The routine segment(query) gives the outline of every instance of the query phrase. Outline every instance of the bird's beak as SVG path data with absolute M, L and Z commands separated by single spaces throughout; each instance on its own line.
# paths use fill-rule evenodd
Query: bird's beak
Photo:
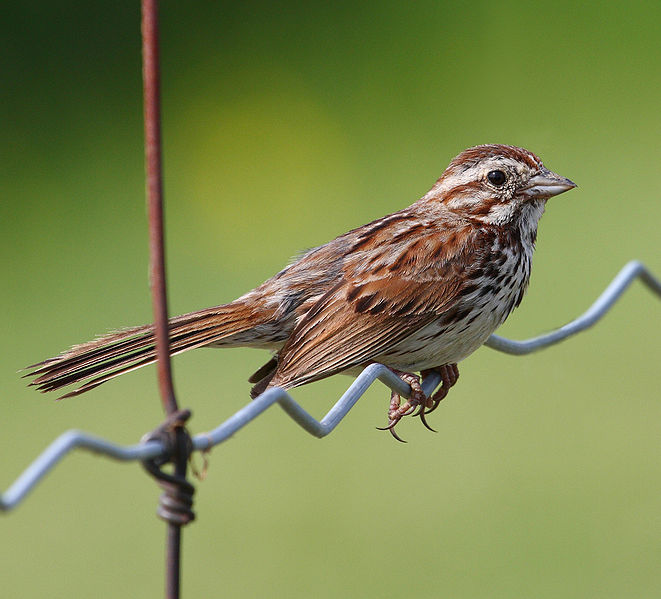
M 529 199 L 546 199 L 560 194 L 578 186 L 569 179 L 543 168 L 539 173 L 533 176 L 522 190 L 523 194 Z

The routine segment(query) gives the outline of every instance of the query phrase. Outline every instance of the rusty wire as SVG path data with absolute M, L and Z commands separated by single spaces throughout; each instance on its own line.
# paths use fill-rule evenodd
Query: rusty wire
M 146 189 L 149 224 L 150 284 L 154 317 L 158 380 L 162 403 L 166 414 L 172 414 L 178 410 L 173 386 L 169 347 L 164 239 L 162 151 L 160 101 L 159 51 L 158 46 L 159 38 L 157 0 L 142 0 L 142 39 L 145 155 Z
M 194 519 L 192 508 L 193 487 L 186 479 L 187 462 L 192 444 L 184 425 L 191 413 L 179 411 L 173 384 L 169 345 L 163 214 L 162 138 L 161 134 L 158 6 L 157 0 L 141 0 L 141 15 L 145 148 L 146 189 L 149 225 L 150 282 L 154 320 L 158 386 L 164 410 L 168 416 L 168 421 L 156 429 L 150 438 L 161 439 L 168 453 L 166 461 L 174 463 L 174 474 L 163 471 L 164 463 L 154 458 L 144 461 L 145 468 L 164 489 L 157 514 L 167 522 L 166 560 L 166 598 L 177 599 L 180 595 L 181 527 Z

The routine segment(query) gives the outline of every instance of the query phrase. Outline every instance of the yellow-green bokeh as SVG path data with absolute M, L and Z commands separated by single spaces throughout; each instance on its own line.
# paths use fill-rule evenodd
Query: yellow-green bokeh
M 172 313 L 229 301 L 281 268 L 298 251 L 408 204 L 425 192 L 455 153 L 475 143 L 516 143 L 537 152 L 550 168 L 576 181 L 580 188 L 553 201 L 542 222 L 530 293 L 501 333 L 520 338 L 557 327 L 586 308 L 627 259 L 639 258 L 661 274 L 661 47 L 658 30 L 661 8 L 657 2 L 599 3 L 474 2 L 465 4 L 426 1 L 414 3 L 162 3 L 162 51 L 168 254 Z M 383 386 L 371 389 L 336 432 L 322 442 L 308 437 L 275 408 L 211 454 L 209 478 L 198 485 L 197 522 L 184 533 L 184 591 L 189 597 L 656 597 L 661 587 L 660 303 L 637 283 L 599 327 L 537 355 L 515 358 L 484 349 L 463 363 L 461 382 L 434 416 L 435 436 L 414 422 L 402 423 L 403 446 L 373 428 L 384 423 L 388 394 Z M 0 164 L 0 240 L 3 265 L 0 370 L 2 401 L 0 489 L 5 488 L 49 441 L 68 428 L 79 428 L 131 444 L 161 419 L 153 368 L 130 375 L 79 398 L 58 403 L 25 387 L 16 370 L 111 328 L 150 321 L 143 189 L 138 2 L 29 2 L 3 5 L 2 98 Z M 153 516 L 158 491 L 137 467 L 76 454 L 50 475 L 18 510 L 2 518 L 3 595 L 14 597 L 153 597 L 161 595 L 164 526 Z M 203 350 L 175 359 L 176 384 L 181 403 L 195 411 L 191 429 L 199 433 L 219 423 L 248 401 L 247 377 L 266 356 L 259 352 Z M 350 381 L 337 377 L 294 392 L 308 410 L 321 417 Z

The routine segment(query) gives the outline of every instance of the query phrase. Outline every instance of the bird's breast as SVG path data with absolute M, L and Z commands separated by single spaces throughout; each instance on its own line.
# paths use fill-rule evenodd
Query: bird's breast
M 505 320 L 512 310 L 519 305 L 528 285 L 533 247 L 527 249 L 518 244 L 494 243 L 492 251 L 488 252 L 481 264 L 475 264 L 467 273 L 467 278 L 463 287 L 468 293 L 460 294 L 455 303 L 448 309 L 439 314 L 437 318 L 396 345 L 377 360 L 403 371 L 418 371 L 446 364 L 459 362 L 478 349 Z

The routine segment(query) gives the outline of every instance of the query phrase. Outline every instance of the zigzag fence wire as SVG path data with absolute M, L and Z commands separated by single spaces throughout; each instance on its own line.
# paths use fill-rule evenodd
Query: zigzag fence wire
M 206 451 L 228 439 L 277 402 L 289 417 L 311 435 L 321 438 L 331 433 L 370 386 L 377 380 L 407 397 L 411 388 L 384 365 L 374 364 L 366 368 L 324 417 L 319 422 L 297 403 L 285 390 L 278 388 L 270 389 L 234 414 L 211 431 L 197 435 L 192 439 L 194 451 Z M 48 472 L 54 468 L 70 452 L 76 449 L 82 449 L 120 461 L 140 461 L 165 456 L 166 450 L 161 442 L 151 440 L 128 446 L 122 446 L 82 431 L 70 430 L 55 439 L 0 497 L 0 509 L 7 512 L 17 506 Z M 632 261 L 624 266 L 604 291 L 584 313 L 558 329 L 543 335 L 520 341 L 492 335 L 486 343 L 488 347 L 508 354 L 519 355 L 528 354 L 555 344 L 592 326 L 601 319 L 618 300 L 635 279 L 639 278 L 651 291 L 661 298 L 661 282 L 640 261 Z M 440 375 L 433 374 L 426 378 L 423 384 L 423 391 L 429 395 L 440 383 Z

